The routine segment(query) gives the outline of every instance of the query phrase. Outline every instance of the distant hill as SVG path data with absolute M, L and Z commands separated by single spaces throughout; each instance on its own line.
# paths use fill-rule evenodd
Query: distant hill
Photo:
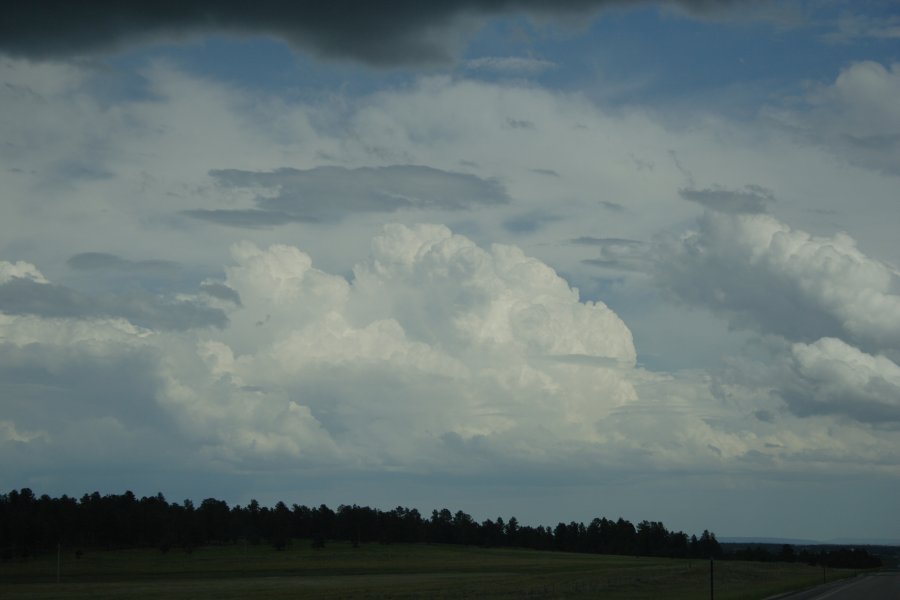
M 814 546 L 818 545 L 833 546 L 845 546 L 849 545 L 864 546 L 900 546 L 900 539 L 884 538 L 838 538 L 826 540 L 815 540 L 788 538 L 766 537 L 718 537 L 719 542 L 723 544 L 748 544 L 781 545 L 787 544 L 795 546 Z
M 818 545 L 834 543 L 835 542 L 824 542 L 815 540 L 771 537 L 718 537 L 719 543 L 730 544 L 755 544 L 778 545 L 784 545 L 784 544 L 805 546 L 810 545 Z
M 825 544 L 842 545 L 859 545 L 882 546 L 900 546 L 900 538 L 836 538 L 824 542 Z

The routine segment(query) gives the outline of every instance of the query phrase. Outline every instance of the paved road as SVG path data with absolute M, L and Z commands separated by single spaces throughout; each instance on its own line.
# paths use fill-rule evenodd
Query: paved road
M 833 585 L 821 586 L 814 589 L 786 596 L 782 596 L 777 600 L 900 600 L 900 572 L 891 571 L 856 578 Z

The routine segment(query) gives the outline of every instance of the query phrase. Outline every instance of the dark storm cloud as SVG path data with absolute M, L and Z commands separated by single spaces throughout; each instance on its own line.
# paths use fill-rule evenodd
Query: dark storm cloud
M 509 199 L 504 189 L 497 181 L 466 174 L 413 165 L 395 165 L 385 167 L 349 169 L 342 167 L 319 167 L 307 170 L 284 168 L 269 172 L 223 170 L 210 172 L 221 186 L 233 188 L 268 188 L 275 191 L 274 195 L 259 196 L 256 200 L 257 208 L 236 210 L 221 209 L 183 211 L 187 216 L 229 226 L 249 228 L 267 227 L 292 222 L 334 222 L 351 213 L 369 212 L 381 213 L 407 209 L 436 209 L 459 210 L 481 205 L 507 204 Z
M 196 0 L 177 2 L 90 0 L 75 2 L 56 0 L 36 0 L 31 2 L 16 2 L 5 8 L 0 24 L 0 50 L 30 57 L 81 55 L 157 38 L 171 38 L 193 33 L 220 32 L 248 35 L 266 35 L 283 39 L 296 47 L 324 56 L 351 59 L 374 65 L 392 65 L 441 62 L 452 58 L 463 21 L 507 13 L 523 13 L 547 17 L 587 14 L 609 5 L 647 3 L 640 0 L 439 0 L 429 2 L 402 0 L 363 2 L 356 0 L 334 0 L 330 2 L 261 0 L 251 2 Z M 695 12 L 711 12 L 717 7 L 732 3 L 721 0 L 681 0 L 675 3 Z
M 223 311 L 193 302 L 169 299 L 137 292 L 122 296 L 98 298 L 86 295 L 76 290 L 56 284 L 40 283 L 24 278 L 13 278 L 0 286 L 0 312 L 16 315 L 34 315 L 46 318 L 73 318 L 80 319 L 103 318 L 123 318 L 138 326 L 152 329 L 173 330 L 183 330 L 206 327 L 224 327 L 228 320 Z
M 112 254 L 99 252 L 87 252 L 74 255 L 67 260 L 67 264 L 70 268 L 87 271 L 94 270 L 134 270 L 160 272 L 173 271 L 179 268 L 177 263 L 165 260 L 149 260 L 133 261 Z
M 774 202 L 774 195 L 772 191 L 757 185 L 748 185 L 738 190 L 731 190 L 719 187 L 703 189 L 679 189 L 679 194 L 683 199 L 697 203 L 709 209 L 732 214 L 757 214 L 766 212 L 768 204 Z

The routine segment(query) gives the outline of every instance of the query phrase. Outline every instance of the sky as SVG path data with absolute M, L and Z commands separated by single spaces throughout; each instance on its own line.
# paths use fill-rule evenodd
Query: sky
M 233 503 L 350 504 L 462 509 L 479 519 L 513 516 L 532 526 L 605 517 L 663 521 L 670 529 L 730 536 L 900 541 L 900 242 L 900 7 L 893 1 L 761 1 L 443 0 L 439 2 L 183 2 L 162 9 L 155 3 L 44 1 L 9 6 L 0 27 L 0 490 L 30 487 L 38 494 L 164 493 L 170 501 L 216 497 Z

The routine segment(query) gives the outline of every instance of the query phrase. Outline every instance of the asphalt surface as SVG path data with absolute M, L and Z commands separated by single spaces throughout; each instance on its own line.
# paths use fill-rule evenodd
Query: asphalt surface
M 847 581 L 843 581 L 784 596 L 779 596 L 777 600 L 900 600 L 900 571 L 891 571 L 858 577 Z

